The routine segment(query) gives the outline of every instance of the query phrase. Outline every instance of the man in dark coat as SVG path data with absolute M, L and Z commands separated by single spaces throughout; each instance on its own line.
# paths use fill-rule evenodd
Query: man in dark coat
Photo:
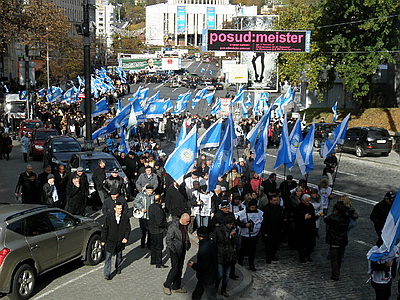
M 197 234 L 199 241 L 199 247 L 197 255 L 197 262 L 189 261 L 188 266 L 192 267 L 196 272 L 196 276 L 198 280 L 196 287 L 192 295 L 192 299 L 201 299 L 204 292 L 208 299 L 216 299 L 216 291 L 215 284 L 218 278 L 218 250 L 217 245 L 214 241 L 209 238 L 209 231 L 208 227 L 200 226 L 197 230 Z
M 42 190 L 42 200 L 43 204 L 52 206 L 56 207 L 60 207 L 61 206 L 61 202 L 59 198 L 58 191 L 55 185 L 55 178 L 53 174 L 49 174 L 47 183 L 44 184 Z
M 190 223 L 190 215 L 187 213 L 183 213 L 179 219 L 177 218 L 174 219 L 168 229 L 166 240 L 167 247 L 169 251 L 170 255 L 171 263 L 171 268 L 163 285 L 164 294 L 171 295 L 171 290 L 176 293 L 187 293 L 187 291 L 181 288 L 181 283 L 182 271 L 184 263 L 186 253 L 190 248 L 191 245 L 186 226 Z
M 262 182 L 262 186 L 264 187 L 264 193 L 269 197 L 276 194 L 277 186 L 276 180 L 277 178 L 276 173 L 271 173 L 268 179 Z
M 348 235 L 347 235 L 349 223 L 349 218 L 346 214 L 346 207 L 341 203 L 336 203 L 334 206 L 334 213 L 324 218 L 324 220 L 327 225 L 326 241 L 330 246 L 331 267 L 332 269 L 331 279 L 337 281 L 339 280 L 342 257 L 345 247 L 348 243 Z
M 310 201 L 311 197 L 307 194 L 304 194 L 301 199 L 301 203 L 297 205 L 294 209 L 295 227 L 297 239 L 297 244 L 298 248 L 299 258 L 301 262 L 313 261 L 310 256 L 316 244 L 315 239 L 315 221 L 316 221 L 314 208 Z
M 158 194 L 154 196 L 154 203 L 150 204 L 148 211 L 148 218 L 149 216 L 148 225 L 148 229 L 150 233 L 151 237 L 151 258 L 150 265 L 156 265 L 156 268 L 164 268 L 168 267 L 162 264 L 163 237 L 164 232 L 167 230 L 167 224 L 166 215 L 161 205 L 162 199 Z
M 109 214 L 114 212 L 115 203 L 119 202 L 119 203 L 123 205 L 123 214 L 128 214 L 128 210 L 129 210 L 126 199 L 123 197 L 119 195 L 119 191 L 116 189 L 112 189 L 110 193 L 106 198 L 103 205 L 102 210 L 103 215 L 106 216 Z
M 383 200 L 376 204 L 373 209 L 370 216 L 371 221 L 374 223 L 374 227 L 376 232 L 378 236 L 378 240 L 377 244 L 381 244 L 382 243 L 381 234 L 383 228 L 390 210 L 393 202 L 396 196 L 395 192 L 389 191 L 391 192 L 387 192 Z
M 71 184 L 67 186 L 67 205 L 66 210 L 73 214 L 81 215 L 83 216 L 85 215 L 86 199 L 85 192 L 83 191 L 83 187 L 81 184 L 81 178 L 77 175 L 75 175 L 72 179 Z
M 39 174 L 37 178 L 39 186 L 39 190 L 42 191 L 43 186 L 46 182 L 47 184 L 48 175 L 51 174 L 51 166 L 46 166 L 43 172 Z
M 68 175 L 65 170 L 65 166 L 61 164 L 61 165 L 58 166 L 58 171 L 54 174 L 55 178 L 55 185 L 57 189 L 58 195 L 60 199 L 61 203 L 60 201 L 61 208 L 65 208 L 67 201 L 67 197 L 66 190 L 68 182 Z
M 106 253 L 104 269 L 104 275 L 106 280 L 110 280 L 111 266 L 111 257 L 116 254 L 116 260 L 115 264 L 116 274 L 121 274 L 122 256 L 122 251 L 128 241 L 129 236 L 131 229 L 129 218 L 123 212 L 123 205 L 118 202 L 115 205 L 114 210 L 115 212 L 107 215 L 105 222 L 102 228 L 101 237 L 101 242 L 104 247 L 105 244 L 105 251 Z
M 283 223 L 285 214 L 283 208 L 279 204 L 279 197 L 275 195 L 270 198 L 268 203 L 264 209 L 263 220 L 261 226 L 262 239 L 265 245 L 266 264 L 271 264 L 271 260 L 278 261 L 277 252 L 282 234 L 283 230 Z
M 77 172 L 70 173 L 69 176 L 67 187 L 67 189 L 73 185 L 73 182 L 72 182 L 75 177 L 78 177 L 79 179 L 80 186 L 83 199 L 86 207 L 86 203 L 89 192 L 89 182 L 87 176 L 84 171 L 83 167 L 78 167 L 76 171 Z
M 97 191 L 100 199 L 103 204 L 107 195 L 104 189 L 103 188 L 103 182 L 104 182 L 106 178 L 106 174 L 105 169 L 106 163 L 105 161 L 100 159 L 98 162 L 98 167 L 96 167 L 93 171 L 93 172 L 92 176 L 95 190 Z M 95 206 L 94 202 L 92 206 Z
M 40 204 L 40 190 L 38 190 L 37 175 L 33 171 L 32 165 L 27 165 L 25 172 L 21 173 L 18 180 L 15 191 L 16 198 L 21 194 L 22 196 L 22 204 Z
M 178 218 L 180 216 L 185 212 L 189 212 L 189 207 L 185 197 L 184 194 L 185 192 L 181 190 L 180 185 L 176 182 L 174 182 L 166 191 L 165 204 L 166 210 L 167 208 L 168 213 L 170 213 L 172 217 Z
M 127 199 L 127 195 L 125 183 L 123 178 L 119 176 L 118 169 L 119 168 L 113 168 L 109 171 L 111 171 L 111 175 L 103 181 L 103 188 L 106 192 L 109 195 L 112 189 L 116 189 L 118 190 L 118 194 L 122 196 L 126 199 Z

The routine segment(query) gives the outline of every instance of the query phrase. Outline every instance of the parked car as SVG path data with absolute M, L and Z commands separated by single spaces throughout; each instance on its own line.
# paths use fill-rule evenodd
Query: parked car
M 224 88 L 224 87 L 223 83 L 219 82 L 218 82 L 214 84 L 216 90 L 223 90 Z
M 68 172 L 75 172 L 78 167 L 83 167 L 84 171 L 87 176 L 89 183 L 89 197 L 95 192 L 94 183 L 92 177 L 93 170 L 98 166 L 98 161 L 101 159 L 106 162 L 105 170 L 106 172 L 106 177 L 111 175 L 110 169 L 114 168 L 118 168 L 120 177 L 124 178 L 127 187 L 127 191 L 130 191 L 129 186 L 129 181 L 123 169 L 117 160 L 112 154 L 101 152 L 76 152 L 78 153 L 73 153 L 68 163 L 66 168 Z
M 315 123 L 314 145 L 315 148 L 319 148 L 321 147 L 321 143 L 324 143 L 326 139 L 330 136 L 337 126 L 337 124 L 333 123 Z M 305 137 L 310 129 L 312 124 L 308 124 L 303 130 L 303 138 Z
M 346 138 L 343 145 L 339 145 L 339 150 L 344 152 L 348 152 L 355 153 L 357 157 L 362 157 L 368 154 L 373 154 L 377 155 L 388 156 L 392 148 L 392 139 L 389 133 L 386 129 L 382 128 L 372 127 L 354 127 L 347 130 Z
M 207 89 L 207 90 L 211 91 L 215 90 L 215 85 L 210 81 L 206 81 L 205 80 L 204 85 Z
M 31 138 L 30 152 L 30 156 L 32 156 L 33 160 L 44 157 L 43 156 L 44 144 L 48 138 L 54 136 L 58 136 L 59 134 L 57 130 L 56 129 L 44 128 L 40 128 L 33 131 Z
M 76 259 L 82 259 L 86 265 L 97 265 L 102 260 L 101 235 L 101 225 L 92 219 L 73 215 L 61 209 L 41 205 L 0 203 L 0 294 L 7 294 L 12 299 L 27 299 L 31 297 L 34 291 L 37 277 L 46 272 Z
M 180 83 L 178 81 L 174 80 L 169 80 L 167 81 L 163 84 L 165 87 L 169 87 L 174 88 L 180 87 Z
M 38 120 L 26 120 L 22 121 L 19 127 L 19 138 L 22 138 L 27 132 L 30 136 L 34 130 L 39 128 L 43 128 L 44 126 L 42 121 Z
M 56 170 L 57 166 L 61 164 L 66 165 L 70 159 L 72 154 L 76 152 L 81 152 L 82 150 L 81 146 L 78 140 L 73 137 L 67 136 L 56 136 L 48 139 L 45 144 L 43 154 L 43 165 L 45 166 L 50 165 L 52 168 L 52 170 Z

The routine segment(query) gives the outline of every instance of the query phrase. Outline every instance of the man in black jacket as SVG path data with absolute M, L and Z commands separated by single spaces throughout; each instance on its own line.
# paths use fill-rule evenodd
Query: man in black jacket
M 324 220 L 327 225 L 326 241 L 330 246 L 331 267 L 332 269 L 331 279 L 337 281 L 339 280 L 341 263 L 342 259 L 342 255 L 345 247 L 348 243 L 348 235 L 347 235 L 349 223 L 349 219 L 346 214 L 346 210 L 345 206 L 341 203 L 336 203 L 334 206 L 334 213 L 324 218 Z
M 119 168 L 113 168 L 109 171 L 111 171 L 111 175 L 106 179 L 105 180 L 103 184 L 103 188 L 107 193 L 109 195 L 112 189 L 117 189 L 120 196 L 123 196 L 127 200 L 127 196 L 125 183 L 123 178 L 119 176 L 118 169 Z
M 103 204 L 107 195 L 104 189 L 103 188 L 103 182 L 104 182 L 106 178 L 106 174 L 105 169 L 106 163 L 105 161 L 100 159 L 98 162 L 98 167 L 93 170 L 92 179 L 93 177 L 94 187 L 95 189 L 98 193 L 100 199 Z M 93 202 L 93 207 L 95 207 L 95 205 Z
M 214 241 L 209 238 L 209 231 L 208 227 L 200 226 L 197 230 L 197 234 L 199 241 L 199 249 L 197 255 L 197 262 L 189 261 L 188 266 L 192 267 L 196 272 L 196 276 L 198 280 L 196 287 L 192 295 L 192 299 L 201 299 L 204 292 L 208 299 L 216 299 L 216 291 L 215 284 L 218 278 L 218 250 L 217 245 Z
M 55 177 L 53 174 L 49 174 L 47 178 L 48 178 L 47 183 L 44 184 L 42 190 L 42 198 L 43 204 L 52 206 L 57 207 L 61 207 L 61 202 L 59 198 L 57 189 L 55 185 Z
M 128 214 L 129 209 L 126 201 L 125 198 L 119 195 L 119 191 L 116 189 L 112 189 L 109 196 L 107 196 L 105 200 L 102 208 L 102 212 L 105 217 L 109 214 L 114 212 L 115 203 L 119 202 L 123 207 L 123 214 Z
M 385 223 L 393 202 L 396 196 L 395 192 L 389 191 L 391 192 L 387 192 L 383 200 L 376 204 L 373 209 L 370 216 L 371 221 L 374 223 L 374 227 L 376 232 L 378 236 L 378 240 L 377 244 L 381 244 L 382 243 L 381 234 Z
M 148 211 L 148 218 L 149 216 L 148 225 L 148 229 L 150 233 L 151 237 L 151 258 L 150 265 L 156 265 L 156 268 L 166 268 L 167 266 L 163 265 L 162 262 L 163 239 L 163 235 L 167 228 L 167 223 L 166 216 L 161 204 L 162 200 L 161 196 L 157 194 L 154 197 L 154 203 L 150 204 Z
M 172 217 L 177 218 L 183 214 L 184 212 L 188 212 L 189 210 L 188 204 L 186 199 L 184 195 L 185 192 L 181 190 L 181 189 L 178 183 L 174 181 L 172 185 L 166 190 L 165 205 L 168 212 L 169 213 L 170 213 Z
M 107 215 L 105 222 L 102 228 L 101 237 L 101 242 L 104 247 L 105 244 L 105 251 L 106 253 L 104 269 L 104 275 L 106 280 L 110 280 L 111 266 L 111 258 L 115 253 L 116 257 L 115 267 L 116 269 L 116 274 L 121 274 L 122 256 L 122 251 L 128 241 L 129 236 L 131 229 L 129 218 L 123 213 L 123 206 L 121 203 L 117 202 L 114 207 L 115 212 Z

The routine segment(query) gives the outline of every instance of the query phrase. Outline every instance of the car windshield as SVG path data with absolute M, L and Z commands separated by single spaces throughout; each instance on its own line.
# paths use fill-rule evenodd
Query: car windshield
M 77 152 L 81 151 L 81 147 L 79 143 L 76 141 L 55 141 L 57 142 L 53 142 L 53 152 L 57 153 L 62 152 Z
M 83 167 L 86 173 L 91 173 L 98 165 L 98 159 L 82 159 L 81 162 L 81 167 Z M 101 159 L 104 160 L 106 164 L 105 167 L 106 172 L 113 168 L 118 168 L 119 170 L 123 170 L 122 169 L 117 160 L 112 158 L 108 158 L 110 159 Z
M 383 130 L 371 130 L 373 131 L 368 131 L 368 137 L 371 138 L 379 139 L 382 138 L 388 138 L 390 137 L 388 132 Z
M 48 137 L 53 136 L 57 136 L 58 134 L 58 132 L 56 131 L 38 131 L 40 132 L 36 132 L 35 139 L 36 140 L 47 140 Z
M 40 122 L 30 122 L 24 123 L 24 127 L 27 128 L 38 128 L 43 127 L 43 123 L 39 121 Z

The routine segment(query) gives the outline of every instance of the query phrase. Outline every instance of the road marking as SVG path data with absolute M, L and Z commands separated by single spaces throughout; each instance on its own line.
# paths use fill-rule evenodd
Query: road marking
M 370 248 L 374 246 L 373 244 L 369 243 L 359 240 L 354 240 L 355 242 L 368 247 Z
M 176 91 L 178 88 L 174 88 L 172 91 L 172 93 Z
M 160 84 L 155 87 L 154 88 L 154 89 L 158 89 L 162 87 L 163 85 L 163 83 Z
M 358 176 L 358 175 L 346 172 L 340 171 L 337 172 L 339 173 L 351 176 Z
M 41 295 L 37 297 L 32 298 L 35 299 L 40 299 L 47 296 L 52 293 L 65 286 L 82 278 L 92 273 L 101 269 L 102 268 L 104 268 L 103 264 L 99 266 L 88 272 L 66 282 L 56 287 Z

